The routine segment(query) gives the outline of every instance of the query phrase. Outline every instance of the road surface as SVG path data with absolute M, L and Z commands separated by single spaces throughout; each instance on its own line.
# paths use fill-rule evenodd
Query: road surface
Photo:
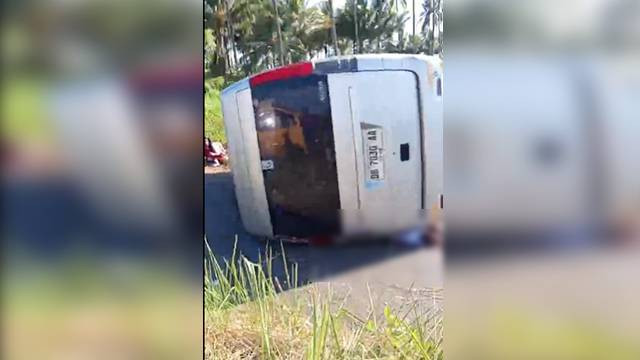
M 413 249 L 394 245 L 380 245 L 325 247 L 283 244 L 287 260 L 299 264 L 298 277 L 301 282 L 336 281 L 360 287 L 366 283 L 378 283 L 377 286 L 426 287 L 442 287 L 442 252 L 436 248 Z M 230 173 L 205 174 L 205 234 L 208 242 L 218 258 L 228 258 L 232 255 L 235 239 L 237 235 L 237 250 L 255 262 L 259 253 L 264 252 L 267 242 L 246 233 L 243 228 L 235 200 L 232 178 Z M 284 277 L 279 243 L 273 245 L 275 276 Z

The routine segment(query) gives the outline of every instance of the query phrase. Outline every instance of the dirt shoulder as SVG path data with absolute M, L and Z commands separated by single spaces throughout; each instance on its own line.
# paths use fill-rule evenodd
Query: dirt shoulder
M 205 166 L 204 169 L 204 173 L 206 174 L 210 174 L 225 173 L 230 172 L 230 168 L 228 166 L 224 165 L 220 166 L 216 166 L 218 167 L 210 166 Z

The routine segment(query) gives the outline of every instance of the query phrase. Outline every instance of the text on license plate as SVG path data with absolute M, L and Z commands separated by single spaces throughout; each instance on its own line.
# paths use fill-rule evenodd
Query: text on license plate
M 364 161 L 365 163 L 365 169 L 366 181 L 371 182 L 380 181 L 384 179 L 384 168 L 383 145 L 383 130 L 380 128 L 368 128 L 363 130 L 362 128 L 365 157 Z

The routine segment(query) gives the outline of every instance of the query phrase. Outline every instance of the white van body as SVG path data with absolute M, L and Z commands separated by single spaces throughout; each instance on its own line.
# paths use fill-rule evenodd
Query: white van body
M 443 152 L 442 67 L 440 58 L 420 55 L 376 54 L 324 59 L 271 70 L 240 81 L 225 89 L 222 94 L 222 105 L 230 159 L 239 211 L 246 230 L 252 234 L 270 237 L 307 237 L 325 233 L 328 228 L 347 235 L 374 232 L 390 233 L 424 225 L 425 218 L 442 207 L 443 179 Z
M 556 240 L 572 232 L 631 225 L 640 222 L 640 162 L 636 158 L 640 151 L 640 126 L 637 102 L 640 74 L 637 59 L 593 58 L 589 59 L 554 56 L 504 54 L 497 51 L 482 53 L 456 52 L 450 48 L 447 61 L 448 73 L 447 80 L 448 102 L 445 134 L 447 214 L 446 219 L 448 241 L 484 241 L 496 238 L 514 240 L 534 235 L 534 241 Z

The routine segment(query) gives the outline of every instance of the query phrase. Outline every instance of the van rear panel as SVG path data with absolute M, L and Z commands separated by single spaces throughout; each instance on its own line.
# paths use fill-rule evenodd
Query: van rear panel
M 385 54 L 332 59 L 309 63 L 301 63 L 267 71 L 237 83 L 223 91 L 222 100 L 236 194 L 243 222 L 248 231 L 256 235 L 307 238 L 315 236 L 389 231 L 393 232 L 424 224 L 424 216 L 440 202 L 442 191 L 442 102 L 436 87 L 440 80 L 441 70 L 438 60 L 423 56 Z
M 363 71 L 351 73 L 331 74 L 329 80 L 333 115 L 338 121 L 334 125 L 334 134 L 338 144 L 338 174 L 342 204 L 345 214 L 345 230 L 350 233 L 371 232 L 387 232 L 416 226 L 421 219 L 423 179 L 421 122 L 416 77 L 408 71 Z

